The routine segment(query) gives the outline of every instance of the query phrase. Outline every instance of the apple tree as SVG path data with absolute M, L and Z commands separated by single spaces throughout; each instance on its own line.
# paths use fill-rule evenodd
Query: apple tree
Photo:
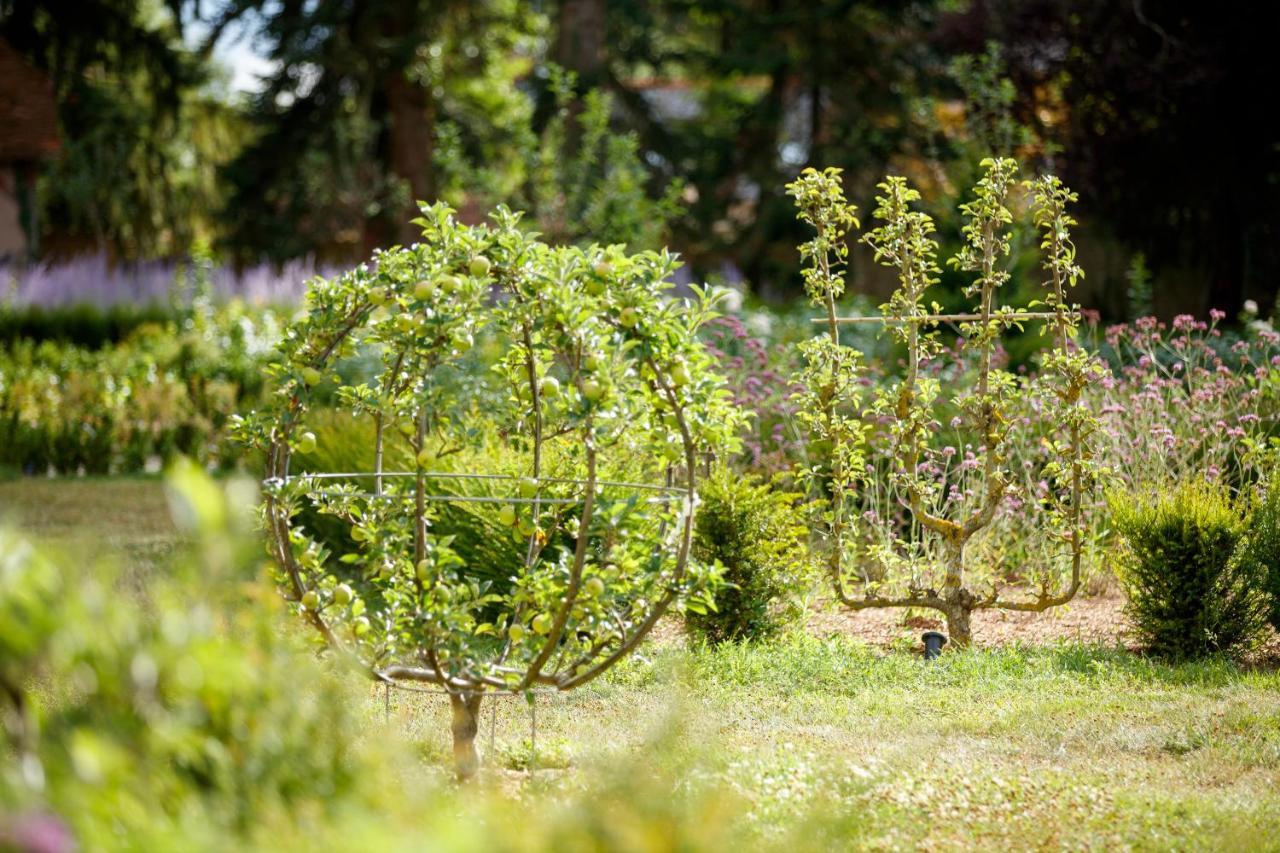
M 1083 274 L 1076 262 L 1067 207 L 1076 197 L 1052 175 L 1021 183 L 1013 159 L 985 159 L 984 174 L 963 206 L 962 248 L 948 263 L 973 277 L 963 292 L 975 302 L 972 313 L 944 314 L 928 297 L 940 274 L 933 219 L 915 206 L 920 194 L 898 176 L 881 183 L 874 216 L 880 224 L 863 235 L 878 262 L 895 270 L 900 284 L 877 317 L 838 318 L 835 303 L 843 291 L 848 235 L 857 225 L 855 208 L 845 200 L 837 169 L 808 170 L 787 188 L 816 236 L 801 247 L 809 296 L 825 310 L 826 334 L 805 343 L 800 416 L 827 461 L 803 473 L 820 494 L 819 525 L 828 542 L 827 570 L 839 601 L 853 610 L 887 607 L 934 609 L 945 616 L 951 640 L 961 648 L 971 643 L 970 616 L 977 609 L 1040 611 L 1069 602 L 1080 588 L 1082 559 L 1089 532 L 1088 502 L 1099 473 L 1093 450 L 1098 423 L 1082 392 L 1101 375 L 1099 363 L 1077 343 L 1078 308 L 1069 302 L 1069 290 Z M 1000 302 L 1000 292 L 1012 276 L 1007 265 L 1015 206 L 1029 208 L 1042 253 L 1042 297 L 1021 310 Z M 1012 566 L 975 567 L 965 553 L 980 534 L 994 535 L 998 518 L 1014 518 L 1045 557 L 1038 577 Z M 839 341 L 841 323 L 881 324 L 905 352 L 901 373 L 865 390 L 862 354 Z M 1019 377 L 998 364 L 1000 335 L 1029 321 L 1043 321 L 1050 344 L 1035 377 Z M 949 357 L 937 327 L 954 325 L 960 340 Z M 1020 590 L 1011 595 L 995 579 L 1020 571 Z M 946 356 L 957 361 L 945 388 L 938 367 Z M 1031 398 L 1038 403 L 1023 415 L 1014 406 Z
M 714 297 L 696 288 L 690 298 L 673 298 L 667 281 L 677 262 L 669 253 L 549 246 L 521 228 L 518 215 L 500 207 L 484 226 L 461 225 L 447 205 L 422 206 L 422 242 L 385 251 L 345 275 L 311 284 L 306 310 L 286 332 L 275 374 L 274 405 L 239 422 L 240 436 L 266 452 L 264 523 L 284 593 L 336 657 L 354 662 L 378 681 L 430 684 L 449 694 L 456 773 L 466 779 L 479 767 L 475 738 L 482 699 L 488 691 L 570 690 L 595 678 L 632 652 L 666 612 L 706 607 L 717 583 L 716 571 L 689 559 L 699 460 L 705 449 L 733 444 L 740 420 L 696 335 L 714 313 Z M 367 466 L 358 471 L 291 471 L 291 460 L 317 443 L 308 421 L 322 398 L 371 426 L 373 438 Z M 442 508 L 470 506 L 519 543 L 507 565 L 474 565 L 461 557 Z M 377 368 L 361 382 L 340 379 L 334 365 L 355 354 L 376 357 Z M 460 471 L 443 461 L 471 450 L 469 458 L 518 460 L 519 472 L 497 465 Z M 349 535 L 336 542 L 307 528 L 308 512 L 340 520 Z M 411 470 L 386 470 L 386 459 L 412 459 Z

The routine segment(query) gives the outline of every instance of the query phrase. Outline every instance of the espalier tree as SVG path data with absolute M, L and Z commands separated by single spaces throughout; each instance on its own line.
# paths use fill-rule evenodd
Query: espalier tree
M 425 682 L 449 694 L 456 773 L 469 778 L 479 767 L 475 739 L 482 698 L 489 691 L 567 690 L 589 682 L 627 656 L 668 610 L 704 607 L 715 590 L 716 573 L 689 560 L 698 456 L 705 448 L 733 444 L 740 418 L 714 374 L 696 332 L 713 314 L 712 298 L 698 290 L 691 299 L 671 299 L 666 281 L 677 262 L 667 253 L 547 246 L 519 227 L 518 215 L 500 208 L 484 227 L 459 225 L 448 206 L 423 206 L 421 243 L 376 254 L 372 263 L 309 289 L 307 311 L 287 330 L 276 370 L 276 405 L 239 423 L 240 435 L 266 451 L 265 524 L 285 595 L 334 652 L 383 682 Z M 365 471 L 291 472 L 291 458 L 317 444 L 306 422 L 318 388 L 331 386 L 336 405 L 369 424 L 374 437 Z M 445 507 L 463 505 L 483 514 L 520 543 L 509 565 L 467 565 L 442 521 Z M 379 368 L 370 380 L 347 385 L 336 378 L 334 363 L 358 352 L 376 352 Z M 470 450 L 473 458 L 518 459 L 521 473 L 447 470 L 440 460 Z M 342 520 L 350 534 L 345 551 L 306 527 L 316 513 Z M 500 350 L 487 366 L 472 347 L 481 336 Z M 406 472 L 383 469 L 391 457 L 413 460 Z M 502 392 L 477 395 L 475 375 Z
M 1076 262 L 1066 205 L 1076 199 L 1054 176 L 1018 183 L 1015 161 L 990 158 L 971 200 L 962 206 L 964 245 L 949 264 L 975 276 L 964 292 L 977 303 L 972 313 L 944 315 L 926 299 L 940 272 L 932 218 L 911 206 L 920 196 L 899 176 L 881 183 L 875 215 L 881 224 L 863 236 L 878 262 L 897 270 L 899 286 L 877 317 L 838 318 L 835 304 L 843 292 L 848 234 L 858 226 L 855 207 L 844 199 L 838 169 L 807 170 L 787 188 L 797 201 L 800 218 L 816 230 L 815 238 L 801 247 L 808 294 L 825 312 L 826 334 L 804 344 L 802 419 L 826 462 L 804 472 L 821 499 L 819 521 L 828 542 L 827 570 L 840 602 L 853 609 L 888 607 L 933 609 L 944 614 L 951 640 L 962 648 L 971 642 L 970 614 L 981 608 L 1040 611 L 1068 602 L 1079 589 L 1088 530 L 1087 501 L 1097 474 L 1090 443 L 1098 424 L 1081 393 L 1102 368 L 1075 342 L 1079 314 L 1066 293 L 1083 274 Z M 1012 498 L 1037 513 L 1048 569 L 1019 579 L 1022 593 L 1011 597 L 995 581 L 1018 567 L 967 566 L 966 546 L 993 523 Z M 1033 223 L 1042 234 L 1044 297 L 1021 311 L 999 304 L 999 292 L 1011 275 L 1003 265 L 1010 251 L 1011 195 L 1019 189 L 1029 192 Z M 860 384 L 862 354 L 840 342 L 840 325 L 861 322 L 882 323 L 906 351 L 902 374 L 865 395 Z M 1005 330 L 1031 320 L 1045 321 L 1052 343 L 1036 379 L 1022 379 L 997 366 L 998 339 Z M 1038 430 L 1036 458 L 1017 460 L 1020 477 L 1014 477 L 1007 453 L 1014 395 L 1035 395 L 1041 423 L 1020 426 Z M 930 364 L 943 352 L 937 326 L 956 325 L 969 386 L 947 395 Z M 942 446 L 944 406 L 956 413 L 948 425 L 970 442 L 960 461 L 955 446 Z M 1030 481 L 1044 483 L 1039 495 L 1018 484 Z

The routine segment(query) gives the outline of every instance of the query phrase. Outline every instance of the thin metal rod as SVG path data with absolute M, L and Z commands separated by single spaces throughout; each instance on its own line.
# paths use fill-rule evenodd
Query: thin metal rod
M 879 323 L 888 325 L 918 323 L 972 322 L 982 320 L 982 314 L 931 314 L 900 317 L 859 316 L 834 318 L 837 324 Z M 1056 319 L 1059 315 L 1055 312 L 1019 312 L 1003 314 L 996 312 L 991 314 L 989 319 L 1011 321 Z M 826 318 L 811 318 L 813 324 L 825 324 L 831 321 Z M 1080 313 L 1076 311 L 1063 312 L 1065 316 L 1079 317 Z
M 493 496 L 423 495 L 423 501 L 513 504 L 532 504 L 537 502 L 543 505 L 569 505 L 582 503 L 582 498 L 562 498 L 558 499 Z M 391 501 L 398 497 L 411 497 L 407 495 L 395 495 L 386 493 L 326 491 L 308 492 L 309 497 L 324 497 L 339 498 L 343 497 L 382 498 Z M 648 498 L 644 502 L 650 504 L 662 504 L 684 499 L 682 495 L 666 495 L 668 496 Z
M 384 472 L 354 472 L 332 473 L 325 472 L 293 474 L 283 478 L 272 478 L 286 482 L 299 479 L 356 479 L 376 477 L 393 478 L 411 478 L 419 476 L 419 472 Z M 505 475 L 439 472 L 424 472 L 420 475 L 427 479 L 469 479 L 517 481 L 525 478 L 512 475 Z M 683 494 L 688 491 L 682 487 L 615 481 L 597 481 L 596 485 L 642 490 L 663 491 Z M 575 484 L 586 484 L 583 479 L 540 477 L 537 482 L 544 483 Z
M 390 682 L 384 682 L 384 721 L 386 725 L 390 724 L 391 705 L 390 696 Z
M 529 770 L 530 774 L 535 773 L 537 762 L 536 742 L 537 734 L 536 696 L 532 696 L 529 703 L 531 722 L 530 754 L 529 763 Z

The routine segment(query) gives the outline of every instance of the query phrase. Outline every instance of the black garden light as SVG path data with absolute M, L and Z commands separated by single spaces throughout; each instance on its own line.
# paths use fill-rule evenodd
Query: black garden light
M 941 654 L 942 647 L 947 643 L 947 637 L 940 632 L 934 631 L 927 631 L 921 636 L 924 644 L 924 656 L 925 660 L 932 660 L 938 658 Z

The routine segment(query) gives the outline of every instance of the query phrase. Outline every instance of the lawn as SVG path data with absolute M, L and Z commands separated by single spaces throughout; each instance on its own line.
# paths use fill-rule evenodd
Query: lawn
M 522 698 L 489 699 L 479 740 L 494 769 L 475 791 L 453 792 L 443 781 L 448 751 L 448 708 L 440 696 L 392 692 L 388 728 L 381 689 L 369 693 L 363 738 L 413 758 L 404 786 L 429 785 L 432 809 L 403 808 L 368 830 L 371 838 L 422 839 L 422 832 L 438 833 L 459 849 L 583 849 L 594 824 L 610 847 L 716 849 L 728 844 L 806 849 L 926 847 L 1280 849 L 1280 676 L 1272 666 L 1240 666 L 1223 660 L 1170 666 L 1116 648 L 1065 643 L 950 653 L 932 664 L 903 651 L 885 651 L 846 634 L 792 637 L 770 645 L 690 649 L 670 636 L 592 685 L 570 694 L 537 697 L 537 770 L 529 774 L 530 709 Z M 0 485 L 0 513 L 47 542 L 115 551 L 140 578 L 177 545 L 158 480 L 17 481 Z M 288 838 L 293 846 L 313 847 L 317 838 Z M 340 847 L 351 839 L 329 838 L 327 846 Z

